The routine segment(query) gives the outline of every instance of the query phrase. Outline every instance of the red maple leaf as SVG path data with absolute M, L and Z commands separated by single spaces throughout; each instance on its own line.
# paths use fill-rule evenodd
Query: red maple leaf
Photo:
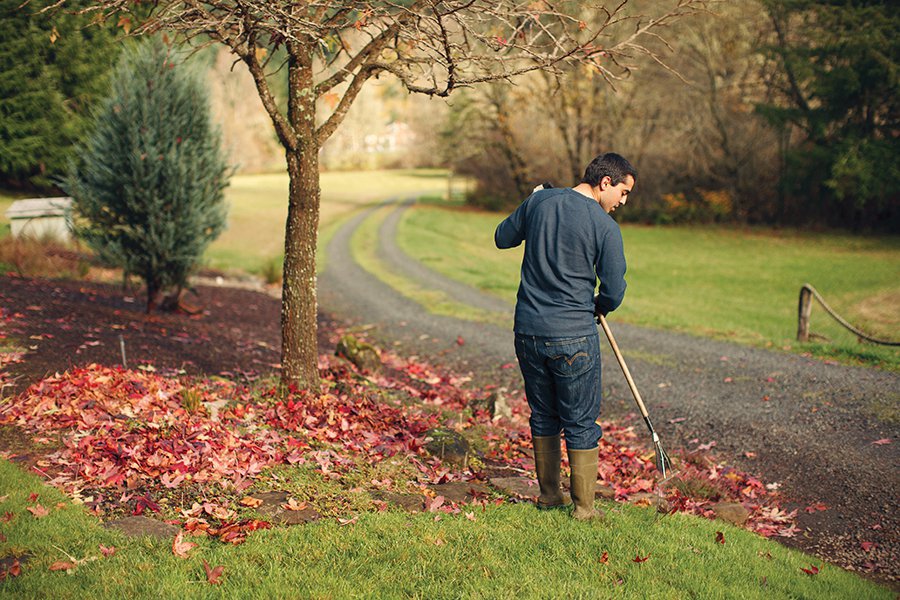
M 67 571 L 75 568 L 76 566 L 74 563 L 66 561 L 57 561 L 50 565 L 49 570 L 52 571 L 58 571 L 63 570 Z
M 725 538 L 723 532 L 719 531 L 717 531 L 715 537 L 715 541 L 720 544 L 724 545 L 725 543 Z
M 803 568 L 801 568 L 802 571 L 811 576 L 817 575 L 818 574 L 820 569 L 814 565 L 811 565 L 809 569 Z
M 861 548 L 866 552 L 869 552 L 872 548 L 878 546 L 874 542 L 864 541 L 860 543 Z
M 600 564 L 606 564 L 609 562 L 609 558 L 607 550 L 606 552 L 605 550 L 599 559 Z
M 188 551 L 198 546 L 196 543 L 183 541 L 183 531 L 180 530 L 173 540 L 172 548 L 173 554 L 182 558 L 188 558 Z
M 102 544 L 99 544 L 99 549 L 104 557 L 109 557 L 115 554 L 116 550 L 114 546 L 107 547 Z
M 222 582 L 218 579 L 222 576 L 225 567 L 221 565 L 211 568 L 205 559 L 203 562 L 204 569 L 206 573 L 208 583 L 216 585 Z
M 640 557 L 639 553 L 633 560 L 633 562 L 637 563 L 641 563 L 645 562 L 649 559 L 650 555 L 650 553 L 649 552 L 646 556 L 642 557 Z
M 47 516 L 49 513 L 49 511 L 41 505 L 38 504 L 33 507 L 26 507 L 26 511 L 27 510 L 32 513 L 35 518 L 41 518 Z

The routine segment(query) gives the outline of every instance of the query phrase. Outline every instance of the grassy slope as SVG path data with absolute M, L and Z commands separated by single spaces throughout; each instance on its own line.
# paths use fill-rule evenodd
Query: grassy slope
M 829 337 L 834 343 L 797 344 L 794 340 L 797 325 L 796 308 L 800 286 L 807 282 L 815 286 L 841 315 L 873 335 L 896 340 L 900 314 L 900 238 L 865 238 L 846 235 L 748 230 L 718 227 L 650 227 L 625 225 L 623 233 L 629 265 L 627 298 L 614 318 L 642 325 L 672 329 L 745 343 L 805 351 L 900 369 L 900 349 L 858 344 L 854 336 L 837 326 L 817 304 L 813 309 L 811 330 Z M 401 223 L 398 243 L 406 251 L 438 271 L 514 302 L 522 250 L 496 251 L 492 238 L 493 230 L 504 215 L 427 204 L 407 213 Z
M 261 272 L 269 262 L 280 260 L 283 253 L 285 224 L 288 200 L 288 177 L 284 174 L 234 176 L 225 192 L 229 205 L 228 229 L 210 247 L 205 255 L 206 261 L 212 268 Z M 322 196 L 320 218 L 320 231 L 327 234 L 338 221 L 362 206 L 383 200 L 388 195 L 404 196 L 438 192 L 446 188 L 446 172 L 439 170 L 349 172 L 326 172 L 321 175 Z M 324 246 L 325 239 L 320 233 L 320 247 Z
M 131 539 L 104 528 L 80 507 L 66 502 L 63 508 L 54 508 L 67 498 L 5 460 L 0 460 L 0 510 L 16 515 L 0 526 L 8 541 L 0 543 L 0 555 L 31 553 L 19 576 L 0 583 L 0 595 L 21 598 L 129 597 L 134 598 L 215 597 L 233 598 L 320 597 L 517 598 L 521 597 L 762 598 L 891 598 L 894 594 L 829 564 L 813 577 L 800 570 L 821 562 L 743 530 L 720 523 L 678 514 L 661 518 L 649 509 L 616 505 L 603 524 L 574 523 L 563 511 L 538 512 L 530 505 L 507 505 L 474 512 L 474 522 L 461 515 L 409 515 L 395 512 L 362 514 L 356 524 L 342 526 L 330 519 L 314 525 L 256 532 L 237 548 L 205 538 L 193 538 L 199 545 L 186 560 L 172 555 L 171 540 Z M 48 571 L 54 561 L 99 557 L 98 544 L 117 547 L 114 556 L 83 562 L 70 573 Z M 205 580 L 202 561 L 225 567 L 222 586 L 210 586 Z M 51 509 L 50 515 L 38 520 L 25 510 L 30 492 L 40 494 L 37 502 Z M 715 543 L 716 530 L 724 533 L 725 545 Z M 632 559 L 649 555 L 647 562 L 637 563 Z M 603 553 L 608 552 L 608 563 L 599 562 Z

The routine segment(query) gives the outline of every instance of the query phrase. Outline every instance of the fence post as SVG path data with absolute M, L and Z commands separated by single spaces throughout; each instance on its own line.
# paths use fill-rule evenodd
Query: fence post
M 804 284 L 800 291 L 798 310 L 798 321 L 797 340 L 801 342 L 807 342 L 809 339 L 809 320 L 811 312 L 811 304 L 812 294 L 811 289 L 808 284 Z

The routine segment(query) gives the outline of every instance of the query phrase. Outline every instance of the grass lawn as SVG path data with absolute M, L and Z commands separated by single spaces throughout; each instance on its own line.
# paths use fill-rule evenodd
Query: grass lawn
M 660 517 L 652 509 L 610 504 L 606 523 L 597 524 L 574 523 L 564 511 L 538 511 L 528 504 L 504 505 L 459 515 L 424 513 L 416 515 L 394 512 L 360 514 L 357 521 L 343 526 L 330 518 L 316 524 L 254 532 L 238 547 L 207 538 L 186 538 L 199 544 L 185 560 L 172 554 L 172 539 L 130 538 L 102 527 L 97 519 L 54 489 L 5 460 L 0 460 L 0 511 L 11 517 L 0 523 L 0 557 L 20 556 L 21 574 L 0 582 L 0 595 L 12 598 L 289 598 L 407 597 L 412 598 L 630 597 L 651 598 L 893 598 L 891 591 L 749 532 L 716 522 L 681 514 Z M 224 568 L 219 586 L 207 583 L 202 561 Z M 25 509 L 37 503 L 50 510 L 49 515 L 38 519 Z M 58 561 L 77 563 L 73 569 L 52 571 L 49 566 Z M 114 554 L 103 558 L 99 545 L 116 548 Z M 820 569 L 814 576 L 803 571 L 814 566 Z M 717 530 L 724 534 L 724 544 L 716 542 Z
M 228 228 L 209 248 L 205 256 L 206 263 L 211 267 L 227 271 L 243 271 L 262 274 L 274 264 L 280 265 L 283 258 L 285 221 L 287 216 L 289 180 L 286 174 L 235 175 L 225 193 L 229 205 Z M 392 171 L 344 172 L 325 172 L 321 174 L 320 248 L 324 247 L 336 224 L 360 207 L 395 196 L 443 193 L 447 186 L 446 170 L 397 170 Z
M 622 229 L 628 263 L 628 294 L 613 319 L 646 326 L 675 330 L 748 344 L 789 350 L 856 363 L 874 364 L 891 369 L 900 369 L 900 348 L 857 343 L 856 337 L 836 324 L 817 303 L 812 309 L 811 330 L 829 338 L 832 342 L 796 343 L 798 290 L 804 282 L 814 285 L 837 312 L 869 334 L 895 341 L 900 337 L 900 237 L 872 237 L 724 227 L 658 227 L 626 225 Z M 505 215 L 470 210 L 457 204 L 433 202 L 408 211 L 399 225 L 398 243 L 405 251 L 441 273 L 495 294 L 514 304 L 522 249 L 499 251 L 493 245 L 493 230 Z

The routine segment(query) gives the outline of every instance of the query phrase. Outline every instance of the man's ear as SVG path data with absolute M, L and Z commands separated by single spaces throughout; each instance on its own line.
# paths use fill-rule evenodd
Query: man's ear
M 601 190 L 603 190 L 610 186 L 611 186 L 611 177 L 609 176 L 604 176 L 601 180 L 599 186 Z

